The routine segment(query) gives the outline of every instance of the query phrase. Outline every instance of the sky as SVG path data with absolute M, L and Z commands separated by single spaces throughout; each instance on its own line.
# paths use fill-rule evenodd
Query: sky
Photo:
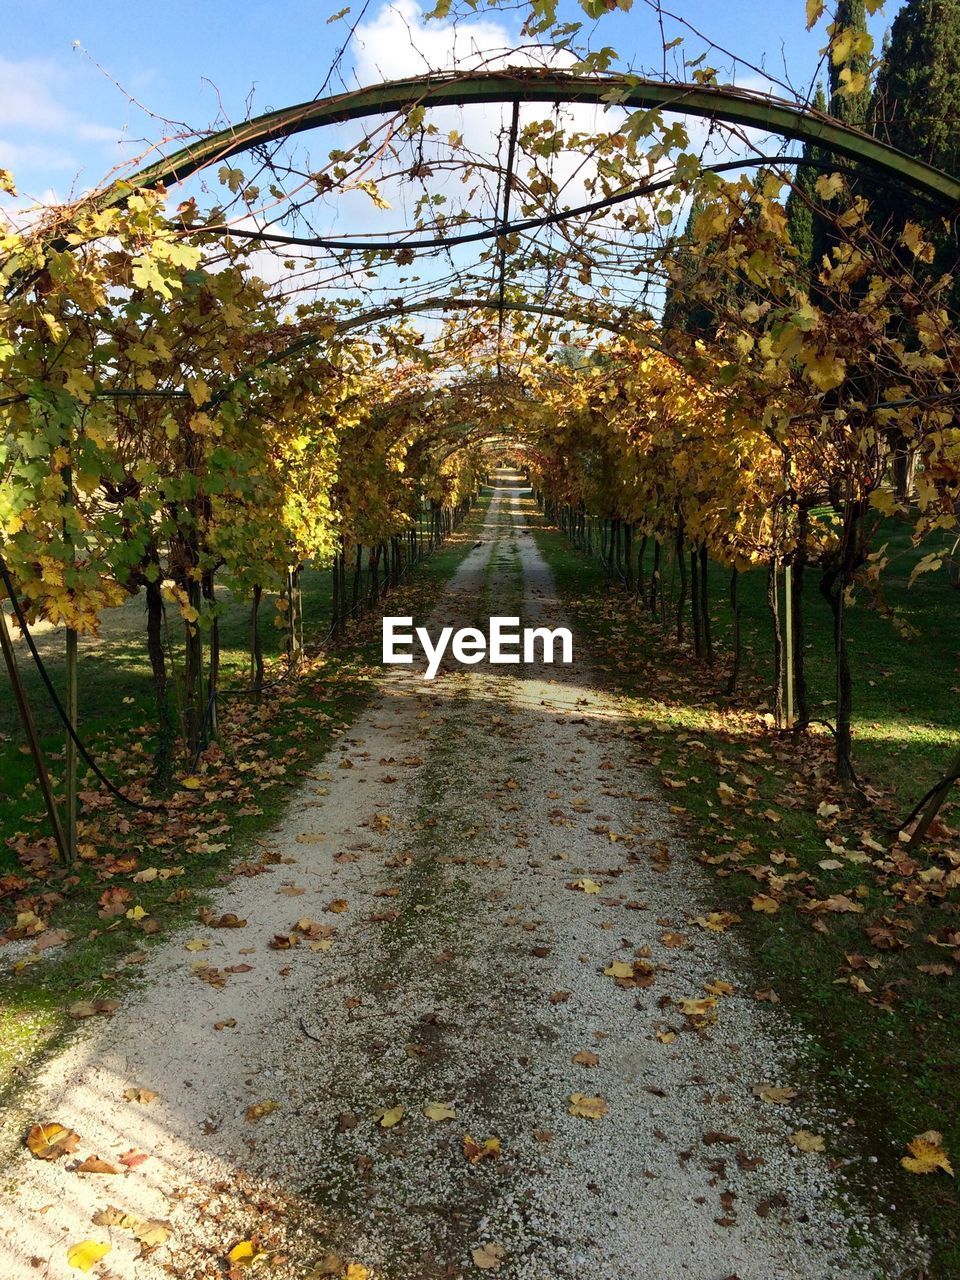
M 311 98 L 320 92 L 332 58 L 364 0 L 344 19 L 329 25 L 325 19 L 340 7 L 339 1 L 275 0 L 271 4 L 242 0 L 170 0 L 154 5 L 133 5 L 123 0 L 6 0 L 0 51 L 0 165 L 13 170 L 21 191 L 33 197 L 62 199 L 98 182 L 114 167 L 172 132 L 167 119 L 198 129 Z M 804 30 L 804 0 L 676 0 L 675 11 L 723 48 L 804 90 L 810 84 L 825 37 L 822 25 L 811 34 Z M 438 66 L 448 62 L 452 46 L 449 24 L 425 26 L 415 0 L 368 0 L 360 44 L 343 66 L 347 83 L 364 83 L 411 73 L 425 66 L 419 48 Z M 662 61 L 658 18 L 649 4 L 636 0 L 632 10 L 585 23 L 583 33 L 594 47 L 609 45 L 618 50 L 620 65 L 655 71 Z M 482 12 L 461 35 L 457 53 L 464 58 L 471 42 L 483 48 L 516 43 L 519 21 L 515 12 Z M 707 60 L 721 70 L 720 80 L 759 85 L 761 79 L 715 50 Z M 685 42 L 670 54 L 676 74 L 680 54 L 700 54 L 707 42 L 667 18 L 667 38 L 684 33 Z M 890 0 L 876 21 L 877 35 L 891 19 L 897 5 Z M 577 5 L 567 3 L 560 12 L 574 21 L 585 18 Z

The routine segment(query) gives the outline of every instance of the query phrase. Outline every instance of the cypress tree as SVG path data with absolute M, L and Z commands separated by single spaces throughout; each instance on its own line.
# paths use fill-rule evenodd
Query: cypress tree
M 960 112 L 960 0 L 909 0 L 893 22 L 889 45 L 878 75 L 874 108 L 875 130 L 880 139 L 953 175 L 960 173 L 960 131 L 956 128 Z
M 717 314 L 704 300 L 691 301 L 686 280 L 695 276 L 700 268 L 701 255 L 691 248 L 695 223 L 704 206 L 696 200 L 691 207 L 676 255 L 676 261 L 681 273 L 681 279 L 668 283 L 664 304 L 662 326 L 665 332 L 684 333 L 695 339 L 708 339 L 716 335 L 718 324 Z
M 839 0 L 830 32 L 833 37 L 848 32 L 853 43 L 852 55 L 837 64 L 830 60 L 830 114 L 843 123 L 862 130 L 867 127 L 871 108 L 870 67 L 870 54 L 866 52 L 868 35 L 864 0 Z M 844 81 L 841 77 L 846 70 L 854 78 L 864 78 L 863 87 L 856 92 L 843 93 Z
M 814 164 L 798 166 L 794 180 L 794 188 L 790 191 L 786 203 L 786 214 L 791 240 L 798 253 L 799 261 L 813 271 L 814 265 L 816 216 L 808 201 L 816 205 L 815 183 L 821 172 Z M 821 148 L 810 142 L 805 142 L 801 157 L 807 161 L 824 159 L 824 153 Z M 826 114 L 826 98 L 822 85 L 818 83 L 812 106 L 818 113 Z
M 960 133 L 956 124 L 960 116 L 960 0 L 910 0 L 895 18 L 878 76 L 872 108 L 874 133 L 882 140 L 955 176 L 960 175 Z M 875 224 L 894 243 L 908 220 L 918 223 L 935 247 L 935 261 L 927 270 L 932 274 L 956 272 L 957 236 L 923 200 L 911 199 L 909 190 L 880 188 L 872 197 Z M 952 290 L 953 307 L 960 307 L 960 275 Z

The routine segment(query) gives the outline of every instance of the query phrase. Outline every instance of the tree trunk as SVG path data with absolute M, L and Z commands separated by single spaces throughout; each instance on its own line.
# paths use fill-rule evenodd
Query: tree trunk
M 362 563 L 362 546 L 358 543 L 356 550 L 354 570 L 352 584 L 352 610 L 355 615 L 359 607 L 359 603 L 361 595 L 362 577 L 363 568 Z
M 259 614 L 262 597 L 262 586 L 256 585 L 253 590 L 253 596 L 251 612 L 251 653 L 253 672 L 253 689 L 258 701 L 261 695 L 264 681 L 264 664 L 261 638 L 259 630 Z
M 844 599 L 846 587 L 846 574 L 840 566 L 832 566 L 824 570 L 820 580 L 820 589 L 831 610 L 834 624 L 834 649 L 836 680 L 836 753 L 835 767 L 838 780 L 848 781 L 853 779 L 852 758 L 852 679 L 844 623 Z
M 191 753 L 196 753 L 200 749 L 203 723 L 203 679 L 202 664 L 203 658 L 201 633 L 198 622 L 185 622 L 184 705 L 184 727 L 186 742 Z M 200 585 L 191 579 L 187 587 L 188 601 L 199 616 L 202 603 Z
M 684 521 L 679 519 L 676 530 L 676 562 L 679 574 L 679 593 L 676 612 L 677 642 L 682 645 L 684 638 L 684 626 L 685 620 L 684 613 L 686 605 L 688 584 L 684 544 Z
M 655 618 L 657 614 L 658 596 L 660 581 L 661 548 L 659 539 L 655 539 L 654 546 L 653 562 L 649 588 L 649 607 L 651 613 Z
M 739 574 L 735 567 L 731 573 L 729 592 L 730 596 L 730 602 L 733 614 L 733 662 L 726 690 L 727 696 L 732 696 L 736 689 L 740 670 L 742 653 L 741 610 L 738 595 Z
M 710 666 L 714 661 L 709 610 L 709 602 L 708 557 L 706 543 L 702 543 L 700 549 L 700 565 L 701 623 L 705 658 Z
M 149 562 L 156 571 L 155 581 L 146 580 L 147 636 L 147 646 L 151 669 L 157 720 L 157 741 L 154 757 L 154 777 L 157 784 L 162 787 L 168 785 L 172 777 L 173 757 L 173 747 L 176 735 L 170 700 L 162 632 L 164 607 L 162 594 L 159 561 L 154 550 Z
M 218 731 L 217 699 L 220 661 L 220 647 L 219 626 L 215 608 L 216 604 L 213 573 L 209 571 L 203 574 L 202 587 L 203 596 L 210 606 L 211 625 L 209 638 L 208 669 L 205 710 L 209 737 L 215 739 Z
M 703 657 L 702 625 L 701 618 L 701 595 L 699 585 L 699 560 L 696 547 L 691 547 L 690 556 L 691 586 L 691 604 L 695 654 L 698 659 Z
M 783 691 L 784 669 L 784 649 L 780 621 L 777 575 L 777 563 L 773 560 L 768 569 L 768 585 L 767 598 L 773 626 L 774 654 L 773 697 L 775 723 L 778 728 L 782 727 L 784 722 L 784 698 Z
M 809 509 L 802 505 L 799 511 L 797 545 L 793 556 L 791 589 L 793 654 L 794 662 L 794 689 L 796 705 L 796 716 L 794 728 L 799 731 L 806 729 L 810 718 L 805 663 L 805 625 L 803 596 L 809 532 Z

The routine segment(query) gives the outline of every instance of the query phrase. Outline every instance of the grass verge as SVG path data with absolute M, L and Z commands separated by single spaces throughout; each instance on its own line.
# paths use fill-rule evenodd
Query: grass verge
M 811 1072 L 845 1114 L 856 1141 L 830 1155 L 841 1161 L 864 1149 L 863 1192 L 915 1220 L 931 1241 L 931 1277 L 960 1276 L 960 1218 L 953 1183 L 941 1170 L 922 1177 L 900 1166 L 909 1142 L 929 1129 L 942 1133 L 945 1151 L 960 1155 L 960 974 L 960 843 L 948 825 L 913 858 L 896 837 L 897 819 L 940 773 L 957 740 L 956 701 L 943 699 L 944 685 L 956 679 L 960 616 L 945 607 L 943 583 L 906 591 L 910 560 L 898 529 L 899 554 L 887 585 L 888 602 L 918 630 L 914 640 L 898 637 L 886 619 L 862 605 L 851 612 L 858 715 L 855 756 L 870 786 L 871 805 L 864 809 L 831 781 L 831 740 L 825 730 L 800 737 L 773 732 L 764 718 L 769 696 L 762 574 L 748 575 L 741 584 L 747 642 L 740 693 L 725 698 L 727 621 L 720 606 L 713 610 L 719 657 L 710 670 L 626 592 L 612 591 L 607 574 L 543 521 L 534 533 L 581 640 L 587 643 L 611 688 L 627 697 L 635 712 L 630 734 L 642 742 L 690 847 L 715 880 L 716 909 L 734 912 L 761 979 L 756 998 L 780 1001 L 811 1040 Z M 814 686 L 823 689 L 829 670 L 829 626 L 811 583 L 808 661 Z M 714 601 L 722 601 L 719 570 L 714 572 Z
M 68 1008 L 79 1002 L 113 1001 L 135 982 L 152 946 L 197 912 L 240 859 L 268 859 L 258 840 L 282 819 L 290 791 L 352 721 L 367 698 L 380 665 L 380 613 L 374 612 L 352 627 L 344 645 L 313 660 L 299 676 L 273 687 L 258 706 L 252 699 L 231 699 L 219 742 L 208 750 L 194 776 L 199 785 L 174 790 L 163 814 L 134 814 L 93 790 L 85 792 L 81 836 L 89 854 L 68 872 L 52 863 L 36 794 L 21 794 L 3 817 L 9 871 L 0 878 L 0 923 L 10 944 L 0 952 L 6 962 L 0 977 L 0 1092 L 28 1078 L 39 1056 L 58 1046 L 74 1024 Z M 460 529 L 386 598 L 390 612 L 428 613 L 475 538 L 486 504 L 482 501 Z M 144 772 L 150 757 L 141 744 L 148 731 L 120 716 L 111 730 L 103 729 L 95 744 L 103 755 L 133 758 Z M 134 677 L 113 652 L 115 685 L 109 684 L 110 656 L 99 674 L 102 692 L 114 698 Z M 316 619 L 323 617 L 322 600 L 312 600 Z

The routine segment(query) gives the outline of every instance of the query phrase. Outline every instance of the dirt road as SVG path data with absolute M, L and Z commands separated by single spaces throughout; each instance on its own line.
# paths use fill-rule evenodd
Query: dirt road
M 600 689 L 575 638 L 572 667 L 459 667 L 448 662 L 432 684 L 414 666 L 386 671 L 378 698 L 304 785 L 269 845 L 280 859 L 258 875 L 238 875 L 214 905 L 247 921 L 240 929 L 194 927 L 152 953 L 143 990 L 51 1064 L 7 1130 L 19 1136 L 25 1117 L 56 1119 L 82 1135 L 77 1158 L 95 1154 L 114 1164 L 132 1148 L 150 1158 L 116 1176 L 78 1173 L 19 1154 L 7 1169 L 0 1211 L 0 1276 L 69 1277 L 68 1246 L 89 1239 L 113 1246 L 93 1274 L 142 1279 L 225 1275 L 227 1250 L 260 1251 L 262 1274 L 416 1280 L 491 1274 L 515 1280 L 783 1280 L 898 1276 L 917 1246 L 845 1204 L 843 1171 L 796 1133 L 828 1137 L 842 1125 L 796 1063 L 797 1045 L 782 1010 L 754 998 L 759 983 L 721 917 L 700 868 L 671 832 L 669 807 L 643 772 L 642 747 L 630 738 L 626 707 Z M 495 493 L 482 538 L 454 578 L 430 628 L 519 613 L 525 624 L 562 623 L 549 571 L 524 523 L 531 504 L 505 482 Z M 105 1209 L 161 1222 L 169 1237 L 141 1260 L 136 1228 Z M 157 1095 L 145 1104 L 123 1096 L 141 1086 Z M 852 1256 L 850 1234 L 874 1242 Z

